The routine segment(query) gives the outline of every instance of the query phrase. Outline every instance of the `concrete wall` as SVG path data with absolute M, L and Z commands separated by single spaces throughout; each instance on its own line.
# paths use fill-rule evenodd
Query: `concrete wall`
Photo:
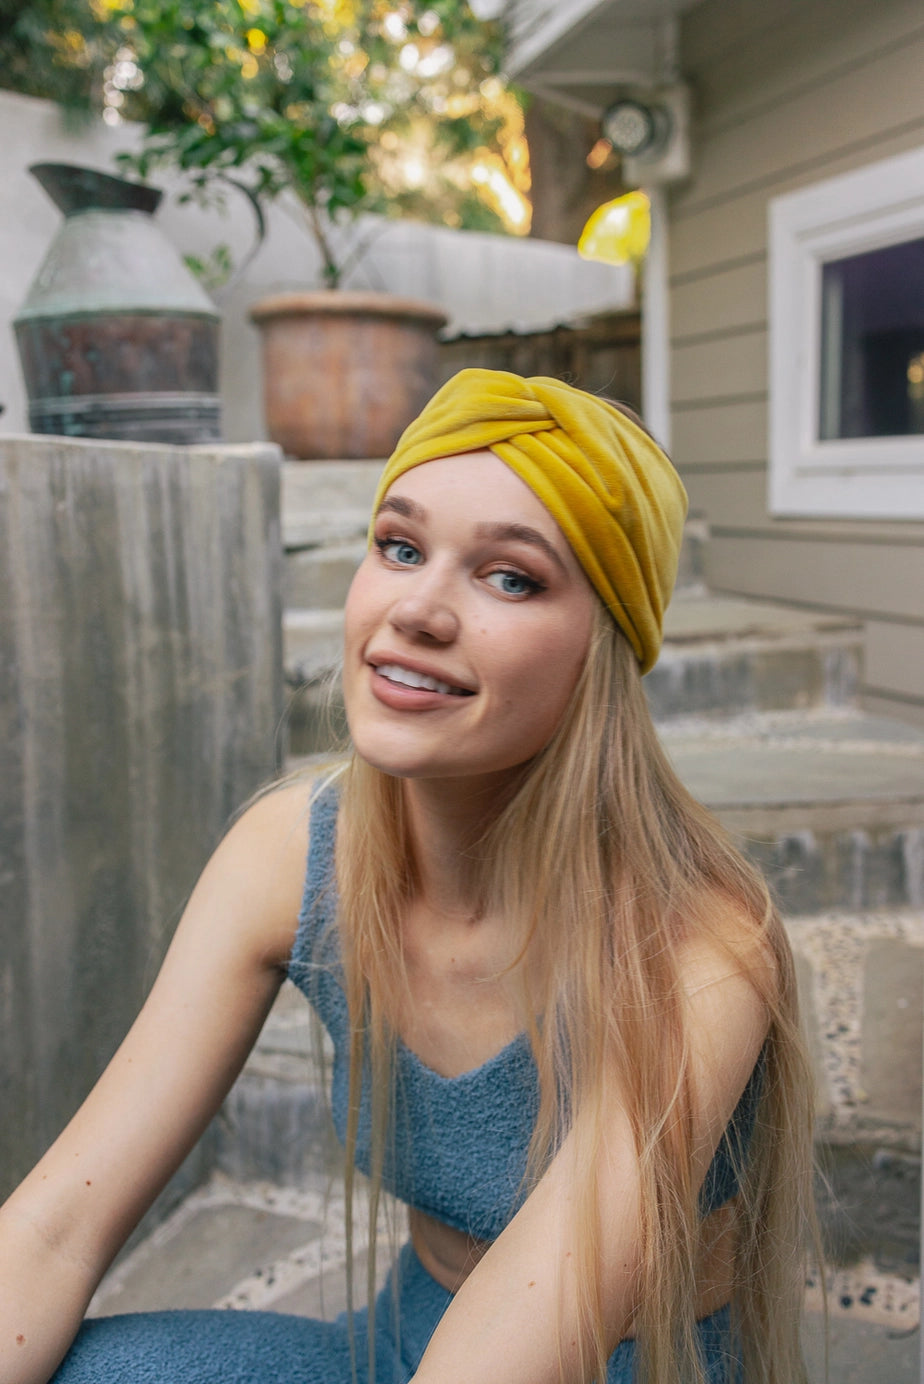
M 149 986 L 186 897 L 232 811 L 274 770 L 281 703 L 281 568 L 278 459 L 274 447 L 206 450 L 10 437 L 0 440 L 0 976 L 0 1198 L 35 1159 L 79 1102 L 122 1037 Z
M 919 522 L 774 520 L 767 513 L 767 206 L 769 198 L 924 144 L 924 15 L 919 0 L 779 0 L 760 6 L 749 0 L 705 0 L 683 17 L 680 60 L 694 91 L 693 178 L 671 196 L 670 255 L 674 452 L 696 508 L 710 521 L 707 581 L 718 589 L 811 605 L 863 618 L 868 625 L 864 701 L 869 708 L 924 724 L 924 526 Z
M 627 267 L 617 269 L 581 260 L 571 247 L 504 236 L 462 232 L 404 221 L 368 221 L 347 235 L 368 247 L 344 281 L 348 287 L 381 289 L 437 302 L 448 314 L 453 332 L 545 327 L 594 311 L 631 309 L 635 302 L 634 272 Z M 0 91 L 0 340 L 0 434 L 28 428 L 24 391 L 10 324 L 60 222 L 60 214 L 26 170 L 31 163 L 43 160 L 83 163 L 111 171 L 113 154 L 138 143 L 138 128 L 126 126 L 113 129 L 98 123 L 68 131 L 57 108 L 51 103 Z M 221 385 L 225 437 L 234 443 L 264 438 L 259 337 L 247 318 L 250 305 L 266 293 L 319 284 L 319 259 L 296 204 L 279 203 L 270 209 L 267 239 L 240 279 L 214 294 L 223 319 Z M 219 243 L 227 243 L 239 265 L 254 241 L 252 215 L 244 198 L 230 191 L 226 216 L 166 198 L 157 220 L 183 253 L 207 257 Z M 176 190 L 176 181 L 157 175 L 156 185 Z

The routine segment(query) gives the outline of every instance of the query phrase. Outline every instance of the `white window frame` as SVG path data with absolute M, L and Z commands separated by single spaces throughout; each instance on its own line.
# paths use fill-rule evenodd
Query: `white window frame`
M 924 236 L 924 151 L 921 147 L 769 201 L 769 509 L 773 515 L 794 517 L 924 519 L 924 436 L 819 440 L 822 301 L 822 271 L 825 263 Z

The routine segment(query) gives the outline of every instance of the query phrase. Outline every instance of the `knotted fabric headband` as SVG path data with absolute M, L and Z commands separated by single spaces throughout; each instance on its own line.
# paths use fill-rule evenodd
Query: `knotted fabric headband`
M 421 463 L 469 451 L 490 449 L 526 483 L 556 520 L 590 581 L 630 641 L 644 673 L 654 665 L 660 648 L 663 618 L 676 574 L 687 504 L 684 488 L 667 456 L 645 432 L 619 410 L 601 399 L 549 377 L 524 378 L 507 372 L 467 368 L 448 381 L 404 432 L 379 481 L 373 515 L 396 478 Z

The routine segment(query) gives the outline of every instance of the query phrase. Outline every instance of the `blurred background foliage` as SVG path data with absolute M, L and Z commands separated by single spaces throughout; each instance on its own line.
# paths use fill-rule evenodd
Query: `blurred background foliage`
M 405 215 L 465 228 L 528 233 L 530 173 L 522 103 L 500 74 L 504 34 L 499 24 L 476 19 L 465 0 L 33 0 L 28 4 L 0 0 L 0 86 L 59 102 L 72 119 L 101 118 L 110 124 L 139 120 L 149 130 L 140 153 L 126 160 L 128 170 L 144 177 L 159 164 L 176 166 L 189 176 L 191 192 L 204 200 L 221 200 L 221 184 L 230 180 L 247 189 L 258 209 L 287 188 L 298 197 L 324 254 L 326 280 L 335 284 L 341 268 L 330 238 L 330 223 L 368 212 Z

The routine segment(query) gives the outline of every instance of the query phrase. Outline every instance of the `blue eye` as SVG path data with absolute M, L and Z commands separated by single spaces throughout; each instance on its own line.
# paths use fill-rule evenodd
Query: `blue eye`
M 533 594 L 544 589 L 540 583 L 522 573 L 512 569 L 507 569 L 493 572 L 488 574 L 486 580 L 493 586 L 504 594 L 513 597 L 519 597 Z
M 386 559 L 402 566 L 409 566 L 418 565 L 423 559 L 419 550 L 412 544 L 404 540 L 386 539 L 376 539 L 376 545 Z

